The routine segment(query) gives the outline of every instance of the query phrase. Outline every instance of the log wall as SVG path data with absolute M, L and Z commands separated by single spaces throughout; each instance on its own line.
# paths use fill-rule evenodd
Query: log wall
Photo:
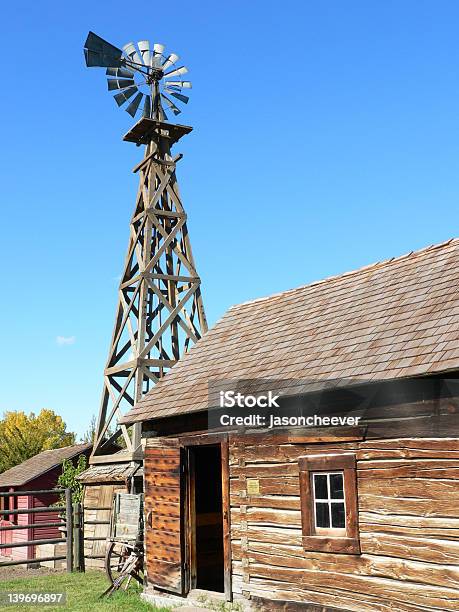
M 233 593 L 256 599 L 310 603 L 312 609 L 323 606 L 359 612 L 414 612 L 448 610 L 459 610 L 459 439 L 400 439 L 324 444 L 265 444 L 239 438 L 230 442 L 230 477 L 232 568 Z M 355 451 L 357 459 L 357 473 L 360 541 L 362 554 L 354 555 L 304 551 L 302 547 L 298 458 L 305 454 L 334 453 L 341 451 Z M 247 496 L 246 478 L 259 478 L 260 490 L 258 495 Z

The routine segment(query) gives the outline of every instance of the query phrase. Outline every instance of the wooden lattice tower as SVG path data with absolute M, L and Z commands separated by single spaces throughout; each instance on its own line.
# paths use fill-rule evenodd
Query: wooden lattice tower
M 171 124 L 143 117 L 124 138 L 146 146 L 144 158 L 134 171 L 139 173 L 139 185 L 134 213 L 131 220 L 129 243 L 119 290 L 115 324 L 104 374 L 104 385 L 91 463 L 106 462 L 109 458 L 103 454 L 121 433 L 127 451 L 111 456 L 110 460 L 123 461 L 141 458 L 140 448 L 140 425 L 136 424 L 128 430 L 124 425 L 117 426 L 118 419 L 125 409 L 132 407 L 180 358 L 192 343 L 196 342 L 207 329 L 200 287 L 201 282 L 195 267 L 187 227 L 187 218 L 181 200 L 176 177 L 176 165 L 182 155 L 172 156 L 170 147 L 184 135 L 192 131 L 190 127 Z

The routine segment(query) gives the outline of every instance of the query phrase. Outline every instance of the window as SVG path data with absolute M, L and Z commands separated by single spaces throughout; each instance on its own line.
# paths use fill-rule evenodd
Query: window
M 310 455 L 299 458 L 301 506 L 303 537 L 303 546 L 305 550 L 354 554 L 360 554 L 358 528 L 357 493 L 356 480 L 355 455 L 350 453 L 328 455 Z
M 328 532 L 332 529 L 339 529 L 345 536 L 345 506 L 343 482 L 345 473 L 341 472 L 326 473 L 324 472 L 312 473 L 314 506 L 315 532 L 320 533 L 321 531 Z

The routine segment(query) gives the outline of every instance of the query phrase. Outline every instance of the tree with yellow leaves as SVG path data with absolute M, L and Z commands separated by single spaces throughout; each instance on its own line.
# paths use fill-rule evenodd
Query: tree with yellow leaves
M 66 431 L 66 425 L 62 418 L 50 409 L 42 409 L 38 415 L 32 412 L 28 415 L 24 412 L 6 412 L 0 422 L 0 473 L 34 456 L 44 450 L 59 448 L 75 444 L 75 434 Z

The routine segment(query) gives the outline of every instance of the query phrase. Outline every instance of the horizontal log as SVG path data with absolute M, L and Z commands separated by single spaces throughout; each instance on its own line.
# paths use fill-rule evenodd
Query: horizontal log
M 231 525 L 231 532 L 232 542 L 237 542 L 242 537 L 246 537 L 250 540 L 256 542 L 264 542 L 272 544 L 280 544 L 297 546 L 302 547 L 302 530 L 299 528 L 280 528 L 264 526 L 260 527 L 253 526 L 243 529 L 235 525 Z
M 306 434 L 295 431 L 247 433 L 242 434 L 236 433 L 232 433 L 229 437 L 230 449 L 241 444 L 257 446 L 261 445 L 266 446 L 271 445 L 288 444 L 313 445 L 322 444 L 347 443 L 362 440 L 364 436 L 360 427 L 326 427 L 324 428 L 315 428 L 313 433 Z
M 405 465 L 401 465 L 397 467 L 392 467 L 368 469 L 360 469 L 364 462 L 358 462 L 357 467 L 358 480 L 366 478 L 390 479 L 397 478 L 415 478 L 446 479 L 459 480 L 459 467 L 436 467 L 432 468 L 420 467 L 409 462 Z
M 269 464 L 263 463 L 265 464 L 247 465 L 243 467 L 234 465 L 235 466 L 230 466 L 230 477 L 233 478 L 241 476 L 239 475 L 244 475 L 248 477 L 271 478 L 275 476 L 279 476 L 283 477 L 288 476 L 298 476 L 299 472 L 298 463 L 287 463 Z
M 384 496 L 405 497 L 413 497 L 417 498 L 430 499 L 435 501 L 443 499 L 454 499 L 459 501 L 459 487 L 457 481 L 445 479 L 437 479 L 433 480 L 429 479 L 408 478 L 382 479 L 362 479 L 359 483 L 359 494 L 375 494 Z
M 459 478 L 459 458 L 457 459 L 411 459 L 407 460 L 403 459 L 384 459 L 378 460 L 358 461 L 357 466 L 359 478 L 369 477 L 373 478 L 378 477 L 387 477 L 391 478 L 400 477 L 412 477 L 427 478 L 433 476 L 439 478 L 451 478 L 454 476 L 446 476 L 445 473 L 456 474 L 456 478 Z
M 299 475 L 290 477 L 262 478 L 259 482 L 260 494 L 268 495 L 272 494 L 291 495 L 300 495 Z M 230 480 L 230 486 L 231 494 L 237 494 L 240 492 L 246 492 L 246 483 L 238 479 L 234 478 Z
M 299 511 L 278 510 L 270 509 L 247 508 L 247 512 L 242 516 L 239 508 L 231 508 L 231 524 L 240 525 L 242 518 L 246 521 L 248 525 L 252 525 L 262 523 L 270 524 L 276 526 L 292 526 L 297 527 L 301 526 L 301 512 Z
M 278 545 L 273 549 L 269 544 L 249 541 L 246 553 L 250 563 L 250 574 L 255 575 L 252 571 L 252 562 L 285 568 L 298 569 L 320 572 L 327 572 L 353 576 L 376 576 L 395 580 L 415 582 L 426 585 L 459 589 L 459 574 L 459 567 L 450 565 L 437 565 L 378 555 L 347 555 L 327 553 L 304 552 L 301 547 Z M 234 545 L 233 552 L 236 558 L 241 558 L 241 546 Z M 457 596 L 459 602 L 459 590 Z
M 417 538 L 404 535 L 396 535 L 388 533 L 364 533 L 360 532 L 360 541 L 362 553 L 367 554 L 388 556 L 411 560 L 422 561 L 439 564 L 455 564 L 459 566 L 459 541 L 449 540 L 443 541 L 438 539 L 426 538 Z
M 386 534 L 392 534 L 402 536 L 410 536 L 422 538 L 435 538 L 456 541 L 454 540 L 459 540 L 459 530 L 455 529 L 428 527 L 406 527 L 399 525 L 381 524 L 377 524 L 366 521 L 365 523 L 360 519 L 359 523 L 360 535 L 365 533 Z M 388 520 L 390 520 L 390 516 L 387 516 Z
M 325 587 L 334 588 L 343 591 L 367 593 L 396 602 L 405 601 L 431 607 L 435 610 L 456 610 L 459 606 L 459 590 L 443 587 L 432 586 L 415 582 L 382 578 L 375 576 L 360 576 L 349 574 L 344 574 L 336 572 L 313 571 L 302 568 L 298 569 L 292 569 L 279 566 L 250 563 L 250 578 L 255 577 L 272 579 L 297 585 L 298 588 Z
M 360 461 L 369 460 L 406 458 L 413 459 L 459 459 L 459 450 L 422 449 L 420 448 L 386 448 L 382 449 L 374 448 L 361 448 L 356 451 L 357 460 Z
M 417 498 L 391 497 L 361 493 L 359 492 L 359 509 L 363 511 L 371 511 L 377 508 L 379 513 L 394 514 L 402 514 L 420 517 L 448 517 L 455 518 L 458 514 L 458 503 L 456 499 L 437 499 L 437 500 Z M 422 489 L 418 492 L 422 496 Z
M 358 478 L 395 478 L 399 477 L 451 479 L 459 480 L 459 460 L 443 459 L 414 459 L 402 460 L 381 460 L 357 461 Z M 240 476 L 264 478 L 294 476 L 298 476 L 299 468 L 297 462 L 287 463 L 260 463 L 248 463 L 244 466 L 236 465 L 230 465 L 230 478 L 236 478 Z
M 412 437 L 425 438 L 431 436 L 434 429 L 439 438 L 443 437 L 447 438 L 451 431 L 457 431 L 458 425 L 458 415 L 443 415 L 436 417 L 432 414 L 426 411 L 424 418 L 408 419 L 394 419 L 391 423 L 386 420 L 378 422 L 365 418 L 365 425 L 367 425 L 366 436 L 367 439 L 379 439 L 383 438 L 390 439 L 394 439 L 399 436 L 401 431 Z
M 249 507 L 256 507 L 277 509 L 300 510 L 300 500 L 299 496 L 268 495 L 262 495 L 250 496 L 242 498 L 238 495 L 231 495 L 230 500 L 231 506 L 237 506 L 241 504 L 245 504 Z
M 359 443 L 359 449 L 397 449 L 401 448 L 418 449 L 426 449 L 444 451 L 446 450 L 459 451 L 459 438 L 427 438 L 399 438 L 391 439 L 369 440 L 363 441 Z
M 405 527 L 411 527 L 421 529 L 447 528 L 453 530 L 459 529 L 459 518 L 445 517 L 415 517 L 407 515 L 396 514 L 390 515 L 380 513 L 378 507 L 369 512 L 359 511 L 359 523 L 367 523 L 384 525 L 391 525 Z
M 297 462 L 299 457 L 310 454 L 334 454 L 345 451 L 350 452 L 359 447 L 355 444 L 339 444 L 322 446 L 288 445 L 273 445 L 267 446 L 263 444 L 255 446 L 235 447 L 230 450 L 230 465 L 236 465 L 241 457 L 248 463 L 262 463 Z
M 318 590 L 313 590 L 313 587 L 306 587 L 302 588 L 295 584 L 281 583 L 266 579 L 252 578 L 249 585 L 245 585 L 245 590 L 249 591 L 252 598 L 265 595 L 266 599 L 274 599 L 284 601 L 309 602 L 320 605 L 331 606 L 337 610 L 346 610 L 357 612 L 394 612 L 393 603 L 374 596 L 370 592 L 362 593 L 354 592 L 350 594 L 339 590 L 322 587 Z M 426 607 L 421 607 L 417 604 L 410 604 L 405 601 L 398 601 L 397 606 L 397 612 L 437 612 L 438 608 Z

